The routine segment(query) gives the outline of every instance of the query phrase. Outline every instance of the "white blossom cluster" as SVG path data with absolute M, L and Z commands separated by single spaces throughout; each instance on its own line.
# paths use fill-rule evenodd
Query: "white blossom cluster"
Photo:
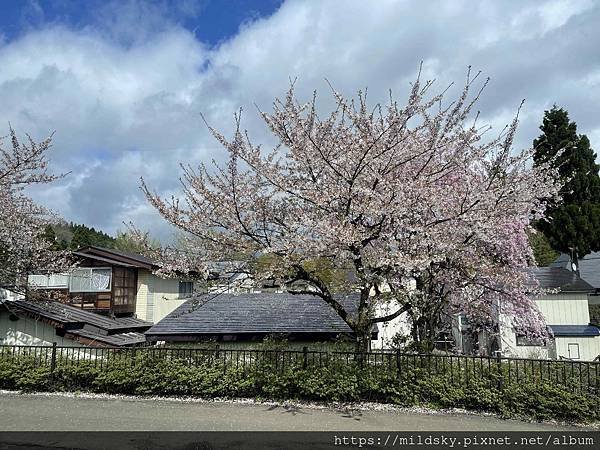
M 27 275 L 38 270 L 58 270 L 68 263 L 64 253 L 52 250 L 52 243 L 42 237 L 45 226 L 58 220 L 54 214 L 43 207 L 34 203 L 23 191 L 27 186 L 52 182 L 59 177 L 49 173 L 46 155 L 51 145 L 51 136 L 38 143 L 27 136 L 27 143 L 20 142 L 14 130 L 10 127 L 10 134 L 0 141 L 0 286 L 23 294 L 27 288 Z
M 261 112 L 263 120 L 281 143 L 269 152 L 254 144 L 240 126 L 240 115 L 236 115 L 237 129 L 230 140 L 210 126 L 210 131 L 229 153 L 228 165 L 211 168 L 182 166 L 184 199 L 164 199 L 152 192 L 142 180 L 142 188 L 151 203 L 167 221 L 196 238 L 208 259 L 249 258 L 270 254 L 276 261 L 264 275 L 285 282 L 302 281 L 331 305 L 358 335 L 365 334 L 374 323 L 394 318 L 403 312 L 435 307 L 447 312 L 468 314 L 474 321 L 491 327 L 497 307 L 516 318 L 516 325 L 526 333 L 545 334 L 543 319 L 531 297 L 538 287 L 524 268 L 534 263 L 526 234 L 531 221 L 543 216 L 545 199 L 556 199 L 559 187 L 555 171 L 549 165 L 531 167 L 532 150 L 515 151 L 511 146 L 517 127 L 517 118 L 494 138 L 489 127 L 479 126 L 474 108 L 487 81 L 472 95 L 478 76 L 469 75 L 462 94 L 452 102 L 446 102 L 445 93 L 430 95 L 433 82 L 414 81 L 406 104 L 402 106 L 391 95 L 388 105 L 368 106 L 366 92 L 359 92 L 357 99 L 348 99 L 333 91 L 337 107 L 325 118 L 318 115 L 315 95 L 309 103 L 300 104 L 295 97 L 293 84 L 283 100 L 275 100 L 273 113 Z M 361 293 L 358 311 L 350 314 L 333 294 L 331 287 L 318 273 L 307 269 L 306 261 L 324 258 L 353 273 L 348 288 Z M 376 304 L 393 299 L 400 307 L 387 317 L 375 317 Z

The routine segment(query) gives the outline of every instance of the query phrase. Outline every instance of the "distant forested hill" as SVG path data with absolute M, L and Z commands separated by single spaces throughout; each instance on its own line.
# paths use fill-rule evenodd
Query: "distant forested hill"
M 54 248 L 58 250 L 74 250 L 82 247 L 91 246 L 95 246 L 142 254 L 144 253 L 143 245 L 137 240 L 127 231 L 118 231 L 115 237 L 109 235 L 100 230 L 81 224 L 72 223 L 67 223 L 48 225 L 45 230 L 44 235 L 48 241 L 54 243 Z M 155 246 L 160 246 L 159 241 L 149 237 L 149 241 Z
M 79 248 L 92 245 L 109 248 L 114 248 L 116 240 L 115 238 L 99 230 L 82 224 L 76 224 L 72 223 L 58 224 L 48 226 L 45 231 L 45 236 L 49 241 L 54 242 L 57 249 L 69 249 L 73 250 Z

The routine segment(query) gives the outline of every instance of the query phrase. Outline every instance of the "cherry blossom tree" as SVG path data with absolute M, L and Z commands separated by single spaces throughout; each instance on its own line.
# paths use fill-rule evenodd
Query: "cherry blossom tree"
M 532 150 L 512 150 L 518 117 L 497 135 L 488 137 L 492 128 L 478 125 L 479 114 L 472 111 L 488 81 L 481 83 L 470 73 L 458 99 L 447 103 L 448 90 L 432 95 L 433 82 L 416 78 L 405 105 L 401 107 L 390 92 L 389 104 L 368 106 L 366 92 L 359 92 L 355 99 L 347 99 L 332 88 L 336 108 L 323 118 L 317 113 L 316 92 L 308 103 L 297 102 L 293 83 L 284 100 L 275 100 L 272 113 L 258 111 L 280 144 L 268 151 L 253 143 L 240 124 L 240 114 L 235 114 L 236 130 L 229 139 L 208 124 L 210 132 L 229 154 L 226 166 L 215 163 L 213 168 L 182 165 L 183 201 L 177 198 L 166 199 L 153 192 L 142 179 L 142 188 L 150 202 L 166 220 L 202 243 L 204 259 L 252 259 L 259 255 L 270 255 L 273 264 L 256 276 L 281 280 L 293 293 L 311 293 L 328 303 L 356 334 L 358 350 L 367 350 L 372 326 L 408 313 L 415 326 L 434 309 L 448 313 L 463 313 L 490 328 L 499 312 L 514 316 L 515 327 L 528 334 L 545 335 L 543 319 L 530 295 L 538 287 L 525 269 L 533 260 L 526 233 L 532 220 L 543 217 L 545 199 L 557 197 L 556 172 L 547 164 L 531 167 Z M 306 261 L 331 260 L 336 267 L 351 268 L 355 276 L 348 281 L 348 289 L 361 294 L 355 311 L 346 308 L 325 278 Z M 413 333 L 416 340 L 430 335 L 433 331 L 421 323 L 422 332 Z M 385 315 L 377 314 L 383 304 L 394 305 Z M 172 257 L 166 269 L 182 270 Z
M 66 263 L 65 254 L 52 250 L 52 243 L 43 237 L 45 227 L 50 223 L 57 220 L 56 216 L 45 208 L 34 203 L 24 192 L 28 186 L 50 183 L 60 177 L 49 173 L 46 155 L 51 146 L 52 136 L 40 142 L 36 142 L 27 135 L 27 143 L 20 142 L 14 130 L 10 127 L 9 135 L 0 141 L 0 287 L 19 293 L 24 293 L 27 289 L 27 275 L 33 271 L 43 269 L 53 270 Z M 6 140 L 10 141 L 9 149 L 5 148 Z

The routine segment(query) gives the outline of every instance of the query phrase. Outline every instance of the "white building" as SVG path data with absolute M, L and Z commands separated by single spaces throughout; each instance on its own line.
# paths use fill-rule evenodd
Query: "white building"
M 477 338 L 479 350 L 492 355 L 498 351 L 504 356 L 509 357 L 563 359 L 579 361 L 592 361 L 600 355 L 600 329 L 590 323 L 588 295 L 594 291 L 593 287 L 574 273 L 564 268 L 552 267 L 529 269 L 539 282 L 541 288 L 558 291 L 554 293 L 548 293 L 535 299 L 537 305 L 544 317 L 547 325 L 554 337 L 548 342 L 533 342 L 516 332 L 513 326 L 511 317 L 499 316 L 500 331 L 497 336 L 486 333 L 480 333 Z M 466 353 L 472 352 L 475 346 L 470 335 L 468 321 L 463 317 L 459 317 L 454 326 L 454 335 L 458 349 Z
M 551 266 L 565 268 L 571 271 L 576 270 L 579 277 L 589 284 L 594 288 L 595 292 L 588 296 L 590 315 L 590 320 L 593 324 L 600 325 L 600 252 L 592 252 L 578 260 L 574 266 L 571 257 L 565 254 L 561 254 Z

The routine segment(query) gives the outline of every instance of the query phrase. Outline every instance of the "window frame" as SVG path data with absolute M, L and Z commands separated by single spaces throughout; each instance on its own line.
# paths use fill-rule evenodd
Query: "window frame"
M 181 299 L 186 298 L 192 295 L 194 291 L 194 283 L 193 281 L 189 281 L 179 280 L 178 285 L 178 298 Z M 182 285 L 188 285 L 190 286 L 189 293 L 187 288 L 183 292 L 182 289 Z
M 572 360 L 577 360 L 581 359 L 581 357 L 579 343 L 575 343 L 571 342 L 572 343 L 567 343 L 567 348 L 568 358 Z M 572 357 L 571 354 L 571 347 L 572 347 L 576 348 L 577 352 L 577 357 Z
M 113 275 L 113 271 L 112 267 L 77 267 L 70 273 L 69 286 L 69 292 L 74 293 L 101 293 L 112 292 Z M 108 286 L 106 289 L 96 289 L 92 288 L 88 290 L 83 290 L 79 289 L 77 290 L 73 290 L 73 284 L 72 282 L 74 273 L 79 270 L 89 270 L 90 276 L 90 281 L 93 274 L 94 270 L 109 270 L 110 274 Z
M 135 305 L 137 296 L 137 275 L 135 270 L 129 268 L 119 267 L 114 267 L 113 271 L 112 288 L 113 286 L 112 300 L 113 306 L 121 307 L 123 308 Z
M 519 347 L 540 347 L 544 348 L 547 347 L 547 343 L 543 340 L 537 341 L 531 341 L 526 338 L 525 335 L 522 335 L 515 332 L 515 337 L 516 345 Z
M 34 289 L 46 290 L 63 289 L 69 289 L 70 287 L 71 277 L 70 273 L 65 273 L 61 272 L 61 273 L 34 274 L 28 275 L 28 286 Z M 59 277 L 66 277 L 66 283 L 62 284 L 50 283 L 52 277 L 55 277 L 55 281 Z M 45 284 L 37 284 L 35 280 L 40 280 L 40 277 L 44 277 L 45 281 Z

